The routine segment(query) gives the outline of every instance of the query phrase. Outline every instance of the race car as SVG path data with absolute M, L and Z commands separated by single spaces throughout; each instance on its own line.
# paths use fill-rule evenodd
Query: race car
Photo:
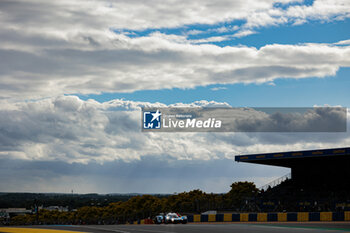
M 181 216 L 180 214 L 176 213 L 170 213 L 164 214 L 162 213 L 158 215 L 153 219 L 155 224 L 159 224 L 164 223 L 166 224 L 171 223 L 179 223 L 186 224 L 187 222 L 187 216 Z
M 164 223 L 164 214 L 160 214 L 156 216 L 153 220 L 155 224 L 159 224 Z
M 166 225 L 168 223 L 179 223 L 186 224 L 187 222 L 187 216 L 181 216 L 180 214 L 176 213 L 168 213 L 165 217 L 165 221 Z

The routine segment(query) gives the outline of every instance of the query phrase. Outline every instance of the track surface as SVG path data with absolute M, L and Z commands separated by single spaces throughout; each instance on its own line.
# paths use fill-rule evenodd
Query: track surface
M 159 233 L 233 233 L 299 233 L 337 233 L 346 232 L 350 233 L 350 223 L 341 222 L 337 223 L 333 222 L 329 223 L 310 223 L 268 223 L 258 224 L 250 223 L 216 224 L 188 224 L 184 225 L 180 224 L 176 225 L 100 225 L 78 226 L 35 226 L 24 229 L 17 229 L 17 231 L 6 231 L 7 228 L 0 228 L 0 232 L 19 232 L 21 233 L 32 232 L 33 228 L 44 230 L 43 229 L 59 230 L 63 233 L 66 231 L 87 232 L 102 233 L 152 233 L 150 232 Z

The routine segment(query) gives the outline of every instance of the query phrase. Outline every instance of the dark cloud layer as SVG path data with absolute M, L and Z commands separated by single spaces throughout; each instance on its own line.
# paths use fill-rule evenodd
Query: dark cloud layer
M 0 191 L 63 192 L 70 192 L 71 188 L 76 192 L 85 193 L 89 192 L 112 193 L 117 192 L 124 193 L 131 192 L 154 193 L 169 193 L 187 191 L 199 188 L 209 192 L 227 192 L 231 183 L 240 180 L 246 180 L 257 181 L 257 185 L 262 185 L 285 173 L 289 173 L 289 169 L 279 168 L 270 168 L 266 170 L 265 166 L 245 164 L 237 164 L 231 160 L 225 159 L 202 161 L 174 161 L 173 159 L 164 157 L 145 157 L 140 160 L 128 163 L 121 161 L 116 161 L 103 164 L 90 163 L 85 165 L 76 163 L 70 164 L 64 162 L 50 161 L 34 161 L 3 159 L 0 160 Z
M 50 98 L 42 100 L 14 103 L 3 101 L 1 105 L 0 116 L 0 158 L 14 158 L 44 161 L 57 161 L 85 163 L 94 162 L 103 163 L 116 160 L 132 161 L 137 160 L 144 156 L 169 156 L 177 160 L 209 160 L 213 158 L 228 158 L 233 159 L 234 154 L 280 151 L 293 148 L 300 149 L 343 146 L 348 140 L 348 133 L 332 134 L 331 138 L 328 133 L 308 133 L 304 134 L 292 133 L 283 133 L 292 130 L 297 130 L 316 132 L 320 129 L 327 129 L 334 121 L 347 120 L 342 108 L 319 108 L 311 109 L 303 113 L 271 114 L 252 109 L 236 109 L 233 115 L 228 115 L 229 119 L 238 117 L 234 124 L 226 127 L 233 127 L 233 131 L 282 131 L 282 133 L 274 134 L 268 133 L 199 133 L 145 133 L 141 132 L 141 107 L 147 106 L 162 107 L 166 105 L 118 100 L 102 103 L 91 100 L 84 101 L 74 96 L 64 96 L 56 98 Z M 221 103 L 203 101 L 190 104 L 176 104 L 172 106 L 200 106 L 205 107 L 226 106 Z M 217 111 L 227 112 L 224 108 L 218 108 Z
M 72 188 L 78 192 L 177 192 L 198 188 L 214 192 L 225 192 L 233 181 L 244 180 L 255 181 L 259 186 L 284 174 L 289 171 L 281 168 L 268 168 L 261 166 L 234 162 L 234 155 L 242 154 L 336 147 L 347 146 L 349 141 L 349 133 L 176 133 L 142 133 L 140 127 L 140 115 L 141 107 L 165 107 L 165 105 L 119 100 L 101 103 L 91 100 L 84 101 L 74 96 L 63 96 L 56 98 L 49 98 L 42 100 L 12 103 L 5 100 L 1 101 L 0 122 L 0 191 L 18 191 L 69 192 Z M 178 103 L 172 106 L 194 106 L 210 107 L 226 106 L 228 104 L 202 101 L 189 104 Z M 272 120 L 264 113 L 252 110 L 259 121 L 258 126 Z

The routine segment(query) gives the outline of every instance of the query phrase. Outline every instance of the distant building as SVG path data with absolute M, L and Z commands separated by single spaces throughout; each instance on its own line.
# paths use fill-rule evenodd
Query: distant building
M 0 209 L 0 215 L 2 216 L 11 217 L 19 215 L 23 215 L 32 213 L 32 210 L 30 210 L 23 208 L 8 208 L 6 209 Z
M 68 206 L 65 207 L 61 206 L 50 206 L 46 207 L 42 207 L 38 209 L 42 209 L 52 211 L 66 212 L 70 211 L 69 210 Z
M 217 214 L 217 211 L 215 210 L 211 210 L 201 213 L 203 215 L 216 214 Z

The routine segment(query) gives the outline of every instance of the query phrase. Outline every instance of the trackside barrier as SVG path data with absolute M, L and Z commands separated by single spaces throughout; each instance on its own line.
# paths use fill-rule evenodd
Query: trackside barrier
M 253 222 L 257 221 L 257 214 L 255 213 L 251 213 L 249 214 L 248 215 L 248 221 Z
M 231 214 L 227 213 L 223 214 L 195 215 L 187 215 L 188 219 L 188 222 L 272 222 L 276 221 L 281 222 L 297 222 L 320 221 L 350 221 L 350 211 L 343 212 L 299 212 L 277 213 L 235 213 Z
M 194 222 L 200 222 L 201 220 L 201 215 L 195 215 L 193 216 Z
M 224 214 L 224 222 L 229 222 L 233 221 L 232 218 L 232 214 Z
M 301 212 L 297 213 L 297 221 L 300 222 L 304 222 L 309 221 L 309 213 L 307 212 Z
M 343 220 L 348 221 L 350 221 L 350 211 L 346 211 L 345 213 L 344 211 L 344 217 L 345 219 Z
M 133 221 L 132 224 L 154 224 L 154 221 L 151 219 L 140 219 L 142 220 Z
M 188 222 L 194 222 L 194 218 L 192 217 L 195 215 L 188 215 L 187 218 L 188 218 Z
M 267 222 L 267 213 L 258 213 L 257 216 L 257 221 L 260 222 Z
M 208 222 L 208 215 L 200 215 L 200 221 L 203 222 Z
M 320 221 L 320 213 L 318 212 L 310 212 L 309 215 L 309 221 Z
M 217 214 L 209 214 L 208 217 L 208 221 L 211 222 L 216 222 L 217 221 L 216 218 Z
M 278 213 L 235 213 L 231 214 L 227 213 L 223 214 L 219 214 L 199 215 L 201 214 L 193 215 L 187 215 L 188 222 L 251 222 L 272 222 L 276 221 L 281 222 L 289 222 L 293 221 L 296 222 L 319 221 L 350 221 L 350 211 L 346 211 L 344 212 L 300 212 Z M 154 223 L 152 219 L 144 219 L 132 222 L 132 224 L 152 224 Z
M 240 214 L 232 214 L 232 221 L 237 222 L 239 222 L 241 217 L 240 218 Z
M 287 217 L 287 213 L 278 213 L 278 221 L 281 222 L 286 222 L 288 220 Z
M 331 212 L 320 212 L 320 221 L 332 221 L 333 219 L 333 213 Z
M 153 220 L 151 219 L 145 219 L 144 222 L 144 224 L 153 224 Z
M 298 213 L 292 212 L 294 213 L 287 213 L 287 221 L 297 221 L 298 219 Z
M 249 214 L 247 213 L 243 213 L 241 214 L 240 215 L 240 222 L 248 222 L 249 220 Z
M 271 221 L 269 222 L 274 221 L 278 221 L 278 214 L 276 213 L 268 213 L 267 216 L 267 221 Z
M 216 214 L 216 222 L 224 222 L 224 214 Z
M 333 221 L 347 221 L 349 220 L 345 220 L 345 213 L 343 212 L 333 212 Z

